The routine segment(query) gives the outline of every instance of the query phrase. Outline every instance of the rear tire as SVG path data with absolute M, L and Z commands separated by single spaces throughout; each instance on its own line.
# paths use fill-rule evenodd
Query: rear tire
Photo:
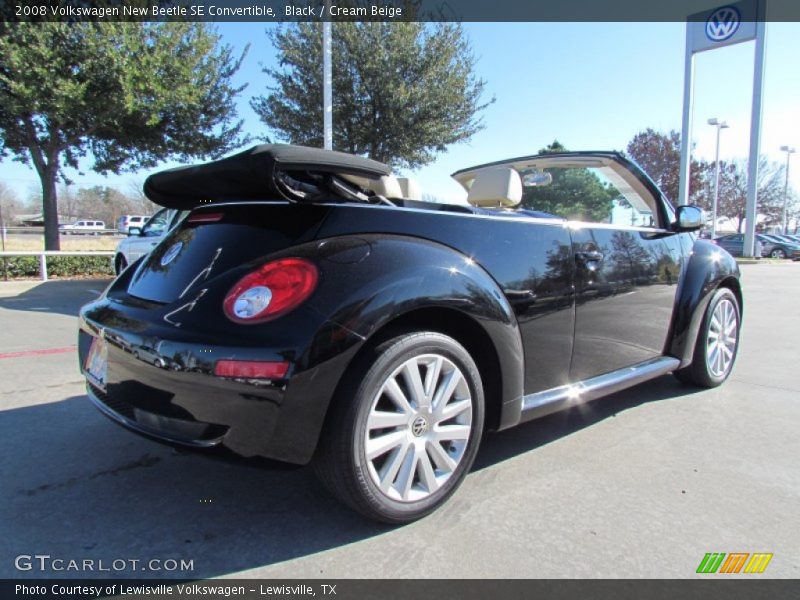
M 691 364 L 673 373 L 676 378 L 684 384 L 707 388 L 720 386 L 730 375 L 738 352 L 741 321 L 739 303 L 734 293 L 729 288 L 720 288 L 715 293 L 708 305 L 698 335 Z
M 342 502 L 371 519 L 392 524 L 408 523 L 428 515 L 444 503 L 460 485 L 473 463 L 481 437 L 484 419 L 484 402 L 482 382 L 477 366 L 467 351 L 453 338 L 434 332 L 416 332 L 390 339 L 367 351 L 346 374 L 331 408 L 314 460 L 314 468 L 323 485 Z

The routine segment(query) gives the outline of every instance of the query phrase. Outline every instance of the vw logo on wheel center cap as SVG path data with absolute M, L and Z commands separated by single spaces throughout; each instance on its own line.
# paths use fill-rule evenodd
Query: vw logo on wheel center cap
M 428 423 L 426 419 L 422 416 L 417 416 L 411 424 L 411 431 L 414 436 L 418 437 L 425 433 L 428 429 Z
M 170 247 L 165 253 L 162 257 L 160 261 L 161 266 L 165 266 L 172 262 L 180 252 L 183 246 L 183 242 L 178 242 Z

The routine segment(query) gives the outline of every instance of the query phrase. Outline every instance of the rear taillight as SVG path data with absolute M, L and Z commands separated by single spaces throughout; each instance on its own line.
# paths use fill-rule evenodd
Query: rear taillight
M 297 258 L 286 258 L 267 263 L 242 278 L 229 292 L 224 301 L 224 311 L 227 317 L 234 322 L 246 324 L 259 323 L 275 319 L 293 310 L 310 296 L 316 287 L 319 278 L 316 266 L 308 260 Z

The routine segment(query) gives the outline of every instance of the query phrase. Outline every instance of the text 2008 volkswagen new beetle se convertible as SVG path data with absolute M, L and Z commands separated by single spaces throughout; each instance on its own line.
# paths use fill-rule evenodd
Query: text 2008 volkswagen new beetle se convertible
M 345 503 L 373 519 L 399 524 L 423 517 L 445 502 L 470 470 L 484 429 L 501 430 L 672 372 L 683 382 L 711 388 L 727 379 L 736 357 L 742 306 L 738 267 L 729 254 L 691 233 L 702 226 L 702 211 L 692 206 L 673 207 L 639 167 L 614 152 L 563 153 L 517 158 L 458 171 L 453 177 L 468 191 L 468 206 L 423 202 L 417 183 L 393 177 L 388 166 L 358 156 L 288 145 L 263 145 L 219 161 L 156 173 L 145 184 L 146 195 L 159 204 L 188 213 L 151 253 L 129 266 L 98 299 L 81 309 L 79 348 L 89 396 L 100 411 L 123 426 L 161 441 L 199 448 L 219 447 L 245 457 L 266 457 L 299 465 L 312 461 L 325 486 Z M 523 197 L 529 209 L 516 209 Z

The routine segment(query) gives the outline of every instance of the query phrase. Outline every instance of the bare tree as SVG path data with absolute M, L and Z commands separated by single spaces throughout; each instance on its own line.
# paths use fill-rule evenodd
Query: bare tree
M 746 215 L 747 183 L 747 159 L 739 159 L 732 161 L 720 161 L 720 183 L 717 213 L 719 217 L 726 217 L 737 222 L 737 230 L 741 233 Z M 766 156 L 760 156 L 759 161 L 758 192 L 758 214 L 764 218 L 759 225 L 763 227 L 768 227 L 781 223 L 783 200 L 783 189 L 785 174 L 785 168 L 782 164 L 770 161 Z M 705 177 L 703 188 L 697 192 L 697 203 L 706 208 L 710 206 L 713 193 L 713 176 Z M 713 173 L 716 164 L 712 162 L 707 166 L 709 173 Z

